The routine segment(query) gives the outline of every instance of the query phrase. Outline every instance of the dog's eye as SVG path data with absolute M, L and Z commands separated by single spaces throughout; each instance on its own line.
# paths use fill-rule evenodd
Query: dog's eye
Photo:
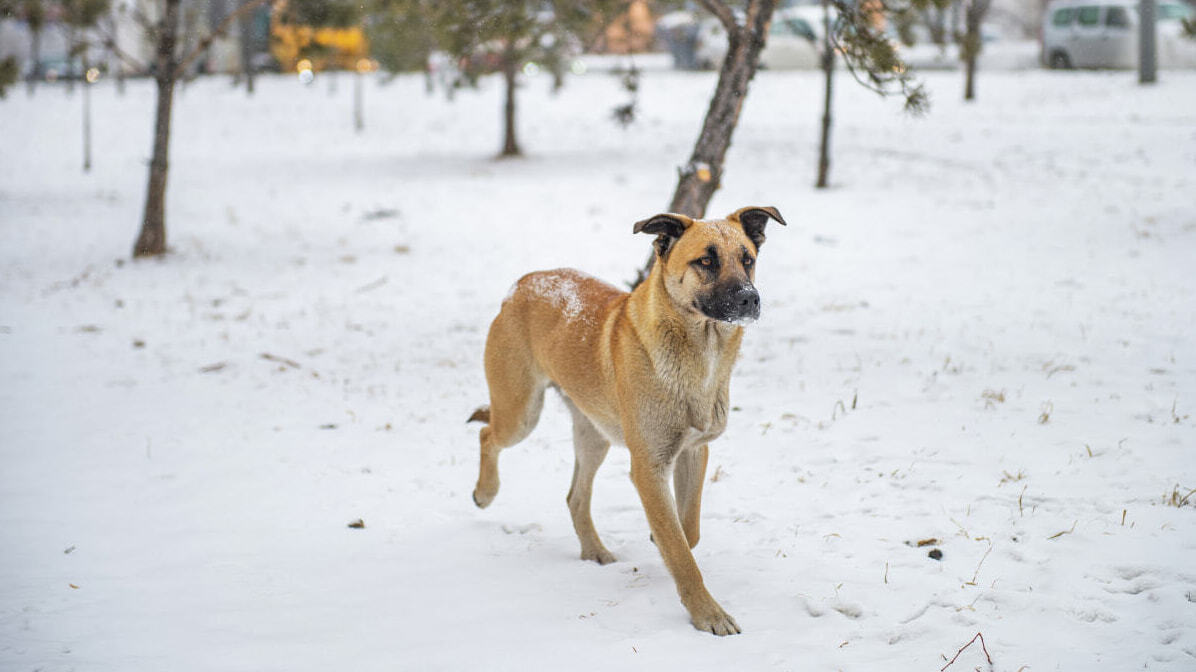
M 707 256 L 698 259 L 698 263 L 702 266 L 708 268 L 714 266 L 714 258 Z
M 745 254 L 742 262 L 745 268 L 750 267 L 754 264 L 754 259 L 749 255 Z

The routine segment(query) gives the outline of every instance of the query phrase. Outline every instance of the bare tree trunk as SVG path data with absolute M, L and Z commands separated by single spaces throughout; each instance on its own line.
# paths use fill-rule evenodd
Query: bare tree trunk
M 66 72 L 64 74 L 68 93 L 73 95 L 75 88 L 75 79 L 71 76 L 75 63 L 76 57 L 72 52 L 74 46 L 78 44 L 77 35 L 77 28 L 69 22 L 65 24 L 66 40 L 68 47 L 68 52 L 65 65 Z
M 747 93 L 749 83 L 755 74 L 776 0 L 751 0 L 747 8 L 745 25 L 728 26 L 728 50 L 721 67 L 718 82 L 700 133 L 689 161 L 680 172 L 680 177 L 669 207 L 669 211 L 694 217 L 702 217 L 714 193 L 720 186 L 725 157 Z
M 932 6 L 920 11 L 920 15 L 930 34 L 930 39 L 933 44 L 943 46 L 947 45 L 947 36 L 948 36 L 946 11 L 942 8 L 936 6 Z
M 824 104 L 821 129 L 820 148 L 816 188 L 826 188 L 829 184 L 830 150 L 830 135 L 832 123 L 833 78 L 835 58 L 831 37 L 831 25 L 827 0 L 822 0 L 824 31 L 824 40 L 822 57 L 822 67 L 825 79 Z
M 31 29 L 31 44 L 30 48 L 32 65 L 27 83 L 28 88 L 28 92 L 31 96 L 35 89 L 36 82 L 42 77 L 42 71 L 40 59 L 41 47 L 41 27 Z
M 92 83 L 89 75 L 90 63 L 85 51 L 83 58 L 83 66 L 84 78 L 82 83 L 83 89 L 82 99 L 83 103 L 83 172 L 90 172 L 91 167 L 92 147 L 91 120 L 91 93 Z
M 714 193 L 720 186 L 724 160 L 745 99 L 750 81 L 756 72 L 770 22 L 777 0 L 750 0 L 747 6 L 744 24 L 739 25 L 729 7 L 719 0 L 703 0 L 701 4 L 718 17 L 727 31 L 728 50 L 721 66 L 718 82 L 697 141 L 688 163 L 679 170 L 679 180 L 668 211 L 698 218 L 703 216 Z M 631 285 L 636 286 L 646 279 L 655 261 L 655 254 L 651 254 Z
M 1143 0 L 1139 6 L 1139 84 L 1149 84 L 1157 81 L 1157 0 Z
M 363 75 L 359 70 L 354 72 L 354 129 L 356 133 L 361 133 L 364 129 L 363 106 Z
M 504 141 L 500 157 L 511 157 L 523 155 L 516 138 L 516 97 L 518 66 L 518 60 L 512 47 L 508 46 L 504 53 L 502 66 L 505 85 L 504 118 Z
M 965 31 L 960 45 L 962 58 L 965 64 L 965 85 L 964 100 L 970 101 L 976 98 L 975 79 L 978 57 L 982 48 L 981 26 L 991 4 L 992 0 L 971 0 L 964 10 L 964 17 Z
M 178 66 L 175 52 L 178 33 L 180 0 L 165 0 L 165 9 L 162 19 L 157 27 L 157 43 L 155 69 L 155 79 L 157 86 L 157 104 L 153 147 L 142 227 L 133 251 L 133 257 L 163 255 L 166 251 L 165 205 L 172 106 Z
M 252 96 L 255 90 L 255 78 L 252 48 L 252 14 L 239 18 L 239 40 L 241 67 L 241 71 L 246 79 L 246 94 Z
M 971 101 L 975 99 L 975 78 L 977 55 L 973 53 L 968 55 L 965 64 L 966 75 L 965 76 L 965 85 L 964 100 Z

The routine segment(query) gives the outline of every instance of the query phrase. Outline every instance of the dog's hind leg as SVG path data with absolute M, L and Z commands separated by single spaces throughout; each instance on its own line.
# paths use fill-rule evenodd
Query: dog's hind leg
M 575 456 L 575 465 L 571 487 L 567 496 L 567 503 L 570 510 L 574 527 L 581 545 L 581 559 L 592 560 L 604 565 L 615 561 L 615 556 L 605 548 L 596 531 L 591 516 L 592 487 L 595 475 L 607 454 L 611 443 L 595 428 L 591 421 L 567 398 L 566 404 L 571 412 L 573 420 L 573 436 Z
M 517 444 L 529 434 L 538 422 L 548 381 L 536 371 L 529 357 L 519 357 L 524 353 L 504 351 L 502 338 L 496 339 L 496 333 L 501 327 L 497 319 L 488 340 L 485 356 L 486 375 L 490 390 L 491 401 L 486 426 L 479 431 L 480 463 L 478 480 L 472 497 L 478 508 L 484 508 L 490 504 L 499 490 L 498 456 L 501 449 Z

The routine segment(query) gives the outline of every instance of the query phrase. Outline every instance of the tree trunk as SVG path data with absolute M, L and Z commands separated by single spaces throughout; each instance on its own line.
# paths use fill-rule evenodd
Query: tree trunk
M 83 89 L 82 99 L 83 105 L 83 172 L 90 172 L 91 167 L 92 147 L 91 120 L 91 93 L 92 83 L 88 74 L 90 67 L 90 63 L 85 53 L 83 57 L 83 66 L 84 78 L 82 83 Z
M 974 53 L 970 53 L 967 58 L 965 64 L 966 75 L 965 76 L 965 85 L 964 100 L 971 101 L 975 99 L 975 78 L 977 55 Z
M 824 40 L 822 58 L 822 67 L 825 79 L 824 104 L 821 129 L 820 148 L 816 188 L 826 188 L 829 184 L 830 150 L 830 135 L 832 123 L 833 77 L 835 57 L 831 37 L 831 24 L 828 7 L 827 0 L 823 0 Z
M 691 157 L 680 173 L 679 181 L 669 206 L 669 211 L 694 217 L 702 217 L 714 193 L 720 185 L 725 156 L 730 144 L 750 82 L 756 72 L 760 52 L 763 48 L 770 20 L 777 0 L 752 0 L 748 5 L 745 24 L 728 31 L 728 50 L 721 67 L 717 86 Z
M 708 204 L 720 184 L 724 160 L 746 96 L 749 84 L 758 67 L 759 55 L 764 46 L 768 28 L 777 0 L 749 0 L 743 25 L 727 26 L 728 51 L 721 66 L 718 82 L 697 141 L 688 163 L 679 170 L 679 180 L 668 211 L 697 218 L 704 216 Z M 632 286 L 638 286 L 649 274 L 655 260 L 654 252 L 637 274 Z M 724 11 L 730 16 L 730 10 L 723 5 Z
M 27 83 L 29 95 L 33 93 L 37 82 L 42 76 L 42 72 L 40 60 L 41 44 L 41 27 L 31 29 L 31 44 L 30 48 L 32 65 Z
M 71 52 L 74 46 L 78 44 L 76 27 L 72 24 L 66 23 L 65 28 L 68 51 L 65 64 L 65 71 L 64 75 L 68 93 L 73 96 L 75 89 L 75 79 L 71 76 L 71 72 L 75 64 L 76 58 Z
M 976 98 L 975 79 L 978 57 L 982 48 L 981 26 L 992 0 L 971 0 L 964 12 L 965 30 L 961 45 L 961 55 L 965 64 L 965 85 L 964 100 L 971 101 Z
M 516 138 L 516 96 L 518 65 L 518 60 L 512 48 L 508 47 L 504 52 L 502 67 L 505 84 L 504 119 L 504 136 L 503 147 L 499 157 L 511 157 L 523 155 Z
M 165 197 L 168 169 L 168 159 L 173 96 L 176 79 L 177 58 L 175 53 L 178 34 L 180 0 L 165 0 L 165 8 L 162 20 L 157 27 L 158 36 L 155 66 L 155 79 L 157 86 L 157 104 L 153 147 L 142 227 L 133 251 L 133 257 L 155 256 L 166 253 L 165 206 Z
M 947 19 L 945 10 L 936 6 L 932 6 L 920 11 L 920 15 L 929 32 L 930 39 L 932 43 L 941 47 L 946 45 L 948 32 L 946 23 Z
M 356 133 L 361 133 L 364 129 L 363 104 L 363 74 L 359 71 L 354 71 L 354 129 Z
M 1149 84 L 1157 81 L 1157 5 L 1155 0 L 1143 0 L 1139 6 L 1139 84 Z
M 241 67 L 242 73 L 246 79 L 246 89 L 247 95 L 253 96 L 255 88 L 255 76 L 253 63 L 252 38 L 252 13 L 239 18 L 239 40 Z

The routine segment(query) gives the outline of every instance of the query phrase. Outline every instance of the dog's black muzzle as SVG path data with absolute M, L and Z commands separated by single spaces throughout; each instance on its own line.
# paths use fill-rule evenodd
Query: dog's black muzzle
M 753 322 L 759 318 L 760 312 L 760 298 L 756 289 L 749 283 L 737 283 L 716 288 L 697 302 L 702 313 L 711 319 L 733 323 L 744 323 Z

